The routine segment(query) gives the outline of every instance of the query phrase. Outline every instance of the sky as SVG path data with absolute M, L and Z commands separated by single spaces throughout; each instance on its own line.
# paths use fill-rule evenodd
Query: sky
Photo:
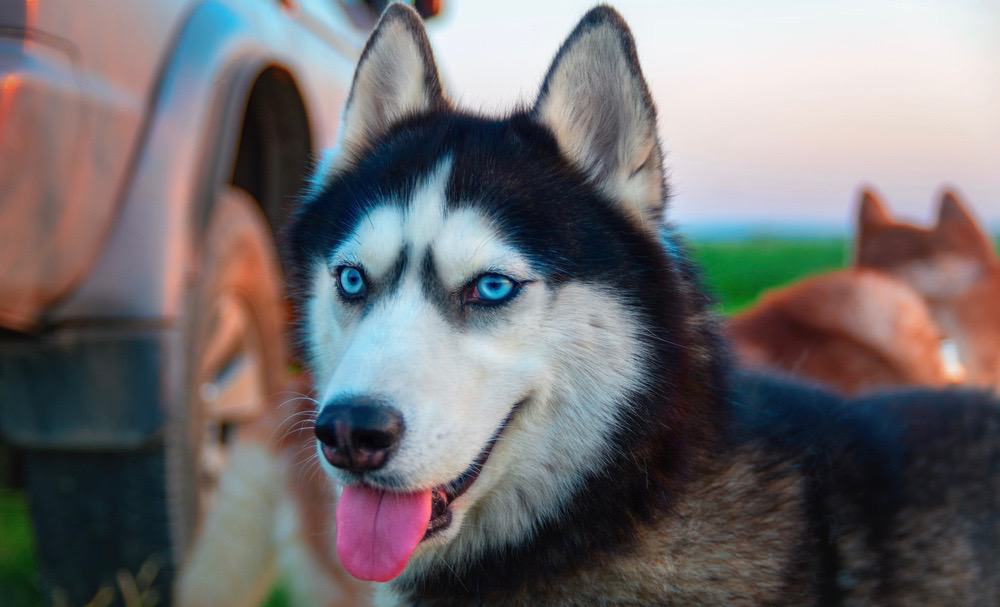
M 674 196 L 670 216 L 683 226 L 710 223 L 798 223 L 849 227 L 860 184 L 874 184 L 897 214 L 917 221 L 930 221 L 941 185 L 952 184 L 962 192 L 981 218 L 1000 230 L 1000 0 L 734 1 L 633 1 L 613 2 L 633 28 L 641 62 L 659 112 L 661 133 Z M 451 97 L 477 109 L 500 111 L 533 99 L 552 56 L 580 17 L 594 3 L 566 0 L 512 0 L 497 3 L 480 0 L 447 1 L 444 15 L 430 23 L 430 36 Z

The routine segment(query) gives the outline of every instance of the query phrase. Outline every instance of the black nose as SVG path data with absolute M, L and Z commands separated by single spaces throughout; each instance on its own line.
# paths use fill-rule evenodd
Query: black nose
M 357 473 L 379 469 L 385 465 L 400 443 L 403 433 L 403 420 L 400 413 L 380 400 L 370 397 L 354 396 L 326 403 L 315 422 L 315 434 L 321 443 L 324 456 L 331 465 Z

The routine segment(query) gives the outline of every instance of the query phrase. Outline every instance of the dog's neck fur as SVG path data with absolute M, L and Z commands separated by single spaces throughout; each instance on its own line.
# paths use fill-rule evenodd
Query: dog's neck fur
M 657 340 L 651 358 L 655 360 L 654 383 L 628 405 L 634 412 L 615 432 L 608 464 L 599 473 L 587 476 L 559 514 L 539 522 L 527 541 L 497 549 L 488 547 L 460 563 L 451 563 L 435 554 L 433 564 L 421 568 L 419 575 L 405 575 L 390 585 L 401 604 L 444 605 L 531 603 L 530 596 L 540 596 L 556 577 L 570 578 L 585 574 L 597 554 L 626 554 L 644 534 L 643 529 L 659 523 L 692 479 L 700 477 L 713 465 L 711 453 L 721 446 L 726 423 L 725 386 L 720 383 L 727 359 L 707 297 L 701 293 L 693 267 L 687 262 L 673 237 L 668 236 L 673 250 L 669 292 L 675 295 L 674 305 L 666 307 L 655 320 L 657 334 L 671 337 Z

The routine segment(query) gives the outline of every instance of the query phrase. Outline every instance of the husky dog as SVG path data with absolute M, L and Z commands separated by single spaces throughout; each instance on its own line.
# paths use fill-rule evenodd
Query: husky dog
M 654 109 L 628 28 L 616 11 L 602 6 L 588 12 L 560 49 L 532 107 L 498 119 L 456 110 L 444 94 L 421 22 L 414 11 L 395 4 L 384 14 L 360 59 L 345 113 L 340 152 L 298 213 L 289 235 L 289 260 L 300 297 L 302 336 L 320 402 L 315 428 L 322 465 L 341 488 L 336 511 L 336 551 L 349 574 L 378 582 L 379 605 L 583 605 L 996 604 L 1000 599 L 1000 503 L 1000 408 L 984 393 L 914 392 L 847 404 L 828 393 L 763 377 L 733 375 L 714 319 L 681 244 L 669 229 L 660 234 L 666 194 Z
M 954 341 L 968 383 L 1000 390 L 1000 261 L 991 240 L 953 190 L 945 190 L 942 194 L 936 226 L 925 228 L 894 220 L 877 194 L 867 189 L 863 194 L 859 212 L 859 231 L 856 254 L 856 266 L 880 270 L 906 281 L 924 297 L 944 334 Z
M 910 386 L 944 386 L 961 378 L 941 352 L 942 337 L 923 298 L 904 282 L 875 270 L 849 269 L 818 275 L 766 293 L 758 304 L 730 319 L 726 325 L 726 333 L 740 362 L 747 365 L 774 369 L 816 381 L 843 394 L 854 395 L 889 387 Z

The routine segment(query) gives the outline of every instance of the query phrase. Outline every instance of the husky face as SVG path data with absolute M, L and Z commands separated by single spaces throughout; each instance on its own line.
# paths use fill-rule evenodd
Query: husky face
M 420 18 L 407 7 L 392 5 L 386 12 L 362 55 L 345 115 L 341 153 L 316 180 L 314 196 L 303 206 L 290 232 L 291 261 L 301 298 L 303 341 L 321 404 L 320 415 L 355 397 L 375 399 L 400 418 L 402 431 L 384 465 L 364 470 L 322 464 L 341 486 L 379 496 L 433 494 L 430 519 L 405 573 L 412 578 L 439 556 L 457 565 L 474 552 L 520 541 L 561 510 L 587 476 L 613 456 L 616 444 L 641 412 L 629 404 L 650 387 L 651 360 L 669 358 L 669 338 L 649 328 L 651 318 L 671 313 L 671 262 L 656 237 L 665 194 L 654 109 L 636 60 L 634 44 L 620 16 L 606 8 L 592 10 L 563 45 L 531 110 L 497 120 L 455 111 L 444 97 Z M 399 572 L 392 568 L 368 579 L 391 579 Z
M 401 412 L 407 429 L 398 451 L 385 467 L 367 475 L 363 481 L 395 490 L 442 485 L 460 476 L 468 468 L 517 404 L 527 399 L 544 371 L 543 352 L 535 337 L 541 332 L 546 296 L 539 271 L 500 234 L 488 216 L 471 208 L 446 208 L 445 188 L 453 163 L 446 158 L 433 171 L 419 180 L 404 201 L 376 201 L 338 246 L 315 267 L 308 318 L 315 373 L 321 403 L 333 402 L 349 394 L 377 395 Z M 362 274 L 367 294 L 354 301 L 342 295 L 341 274 L 356 271 Z M 492 280 L 494 290 L 512 290 L 500 303 L 490 303 L 478 291 Z

